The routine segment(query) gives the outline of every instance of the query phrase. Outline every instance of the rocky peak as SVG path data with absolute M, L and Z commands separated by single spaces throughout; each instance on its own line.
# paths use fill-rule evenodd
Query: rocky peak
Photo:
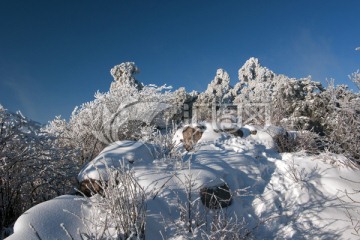
M 239 79 L 241 83 L 247 83 L 250 81 L 254 81 L 263 82 L 270 81 L 274 78 L 275 74 L 272 71 L 265 67 L 261 66 L 259 61 L 257 58 L 251 57 L 250 59 L 246 61 L 244 65 L 239 69 L 238 74 Z
M 229 91 L 230 87 L 230 79 L 229 75 L 226 71 L 222 69 L 218 69 L 214 78 L 208 85 L 207 89 L 205 92 L 205 94 L 209 95 L 213 95 L 217 97 L 221 98 Z
M 122 86 L 127 85 L 134 86 L 138 88 L 139 89 L 141 89 L 142 85 L 142 84 L 135 79 L 134 75 L 140 72 L 134 62 L 127 62 L 114 66 L 110 71 L 111 75 L 113 76 L 114 80 L 111 84 L 110 91 L 117 89 Z

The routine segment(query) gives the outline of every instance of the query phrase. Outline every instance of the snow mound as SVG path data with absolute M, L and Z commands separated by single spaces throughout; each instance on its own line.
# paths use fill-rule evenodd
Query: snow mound
M 81 220 L 76 216 L 82 217 L 83 211 L 82 212 L 84 200 L 79 200 L 77 196 L 64 195 L 40 204 L 31 208 L 18 218 L 14 227 L 14 234 L 5 239 L 10 240 L 18 240 L 22 239 L 24 240 L 53 239 L 71 239 L 70 236 L 74 239 L 81 239 L 79 232 L 86 232 L 86 229 Z
M 154 145 L 149 144 L 139 141 L 130 141 L 119 141 L 115 142 L 107 147 L 94 159 L 83 167 L 78 176 L 78 181 L 80 182 L 86 179 L 92 179 L 99 180 L 101 179 L 106 180 L 107 176 L 107 168 L 120 168 L 124 164 L 130 163 L 136 165 L 147 164 L 151 163 L 154 159 L 156 149 Z

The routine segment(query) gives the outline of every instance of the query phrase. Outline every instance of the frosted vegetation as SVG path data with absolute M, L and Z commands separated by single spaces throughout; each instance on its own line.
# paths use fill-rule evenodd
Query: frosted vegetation
M 58 116 L 44 127 L 25 117 L 20 112 L 12 113 L 0 104 L 0 239 L 14 233 L 8 239 L 234 239 L 289 238 L 347 239 L 360 237 L 360 192 L 360 97 L 358 92 L 349 90 L 346 85 L 335 85 L 331 79 L 326 87 L 308 77 L 297 79 L 275 73 L 260 64 L 258 59 L 250 58 L 238 71 L 238 82 L 231 87 L 229 73 L 219 68 L 204 93 L 189 92 L 182 88 L 174 90 L 167 86 L 144 85 L 135 78 L 140 69 L 131 61 L 111 68 L 112 81 L 109 92 L 96 92 L 93 100 L 75 108 L 68 121 Z M 203 202 L 203 192 L 213 188 L 228 193 L 232 200 Z M 192 120 L 194 131 L 191 136 L 200 133 L 199 143 L 187 147 L 183 132 Z M 360 75 L 358 71 L 348 75 L 360 90 Z M 87 189 L 81 189 L 80 182 L 88 181 Z M 85 196 L 77 190 L 87 191 L 92 196 Z

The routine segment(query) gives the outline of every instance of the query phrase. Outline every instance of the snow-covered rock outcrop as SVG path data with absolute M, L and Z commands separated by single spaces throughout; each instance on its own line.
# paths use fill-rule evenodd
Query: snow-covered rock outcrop
M 104 149 L 98 156 L 83 167 L 78 176 L 78 181 L 81 182 L 86 179 L 103 180 L 107 180 L 108 169 L 113 168 L 120 168 L 124 165 L 130 164 L 135 165 L 146 165 L 151 163 L 155 158 L 156 149 L 154 145 L 149 144 L 138 141 L 131 141 L 128 140 L 124 141 L 118 141 L 113 143 Z
M 229 74 L 223 69 L 218 69 L 214 78 L 208 85 L 207 90 L 199 95 L 197 101 L 198 104 L 205 104 L 212 103 L 213 100 L 216 100 L 218 102 L 228 102 L 231 98 L 232 95 L 228 92 L 231 90 Z
M 252 81 L 264 82 L 273 80 L 275 73 L 270 70 L 267 68 L 262 66 L 257 58 L 251 57 L 251 58 L 247 60 L 243 66 L 239 69 L 238 73 L 238 77 L 240 81 L 240 83 L 249 83 Z
M 134 75 L 140 72 L 140 71 L 134 62 L 126 62 L 115 66 L 110 70 L 111 75 L 113 76 L 114 80 L 111 84 L 110 88 L 110 92 L 120 88 L 122 86 L 127 85 L 134 86 L 140 89 L 143 85 L 135 79 Z
M 214 78 L 208 85 L 207 89 L 205 92 L 205 94 L 212 95 L 216 96 L 217 98 L 221 99 L 227 94 L 231 87 L 230 84 L 230 77 L 228 73 L 223 69 L 218 69 Z
M 257 102 L 267 102 L 271 99 L 271 95 L 272 89 L 274 85 L 274 79 L 277 75 L 267 68 L 260 65 L 259 59 L 253 57 L 248 60 L 245 63 L 239 70 L 238 73 L 239 82 L 235 85 L 232 91 L 234 96 L 238 96 L 235 98 L 235 102 L 242 102 L 246 101 Z

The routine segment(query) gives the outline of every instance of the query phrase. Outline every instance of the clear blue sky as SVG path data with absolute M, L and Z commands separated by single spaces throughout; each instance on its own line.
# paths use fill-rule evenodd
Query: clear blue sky
M 0 103 L 6 108 L 12 111 L 20 110 L 29 117 L 44 123 L 58 115 L 68 118 L 74 107 L 92 99 L 97 89 L 103 92 L 108 91 L 112 78 L 109 72 L 111 67 L 124 61 L 134 61 L 142 72 L 136 77 L 146 84 L 154 83 L 160 85 L 166 83 L 176 88 L 183 86 L 188 90 L 204 91 L 214 76 L 217 68 L 223 68 L 229 72 L 233 85 L 237 82 L 237 71 L 247 59 L 253 56 L 259 58 L 262 64 L 275 72 L 298 78 L 312 75 L 314 80 L 325 82 L 325 78 L 335 78 L 337 84 L 350 83 L 347 76 L 360 67 L 360 51 L 354 51 L 360 44 L 360 1 L 335 0 L 311 1 L 286 0 L 280 1 L 258 1 L 254 0 L 220 1 L 166 0 L 162 1 L 146 0 L 113 1 L 71 0 L 22 0 L 0 0 Z

